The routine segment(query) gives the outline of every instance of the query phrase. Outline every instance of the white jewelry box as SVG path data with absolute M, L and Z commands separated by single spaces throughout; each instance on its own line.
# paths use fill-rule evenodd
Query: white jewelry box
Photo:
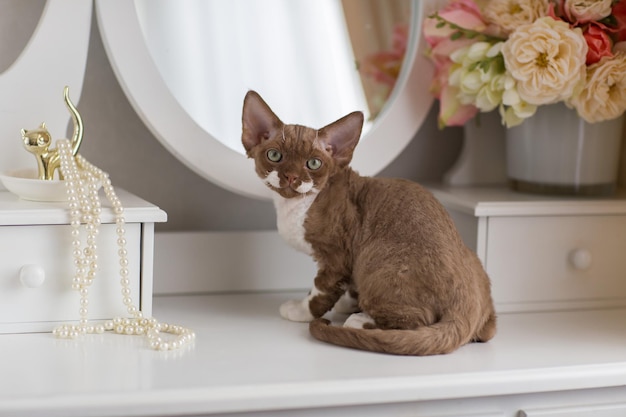
M 63 323 L 76 323 L 79 318 L 79 293 L 71 288 L 74 271 L 68 209 L 66 203 L 37 202 L 22 200 L 8 191 L 0 191 L 0 333 L 46 332 Z M 167 221 L 167 214 L 157 207 L 119 188 L 117 193 L 124 207 L 126 236 L 131 285 L 131 296 L 145 316 L 151 316 L 152 310 L 154 223 Z M 122 302 L 115 217 L 108 203 L 103 199 L 100 230 L 97 240 L 99 270 L 97 276 L 89 290 L 89 320 L 104 320 L 119 316 L 127 316 L 126 306 Z

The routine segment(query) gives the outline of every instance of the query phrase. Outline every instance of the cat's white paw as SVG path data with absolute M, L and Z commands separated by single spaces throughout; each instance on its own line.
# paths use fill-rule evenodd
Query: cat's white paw
M 314 318 L 310 311 L 308 306 L 309 302 L 308 298 L 302 300 L 290 300 L 284 303 L 280 307 L 280 313 L 282 317 L 288 320 L 298 322 L 311 322 Z
M 349 316 L 344 323 L 342 327 L 348 327 L 352 328 L 363 329 L 366 324 L 375 324 L 374 320 L 366 313 L 356 313 Z
M 336 313 L 349 314 L 359 312 L 360 310 L 358 306 L 358 300 L 349 295 L 349 291 L 346 291 L 341 297 L 335 304 L 333 308 Z

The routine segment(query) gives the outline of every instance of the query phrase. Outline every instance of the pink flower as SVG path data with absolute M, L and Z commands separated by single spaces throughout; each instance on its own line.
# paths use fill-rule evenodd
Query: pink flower
M 475 41 L 464 37 L 454 38 L 453 34 L 457 31 L 448 25 L 440 25 L 440 20 L 434 17 L 430 17 L 424 20 L 423 29 L 424 37 L 430 48 L 430 55 L 436 66 L 441 66 L 450 61 L 449 57 L 451 53 L 474 42 Z M 471 0 L 457 0 L 452 2 L 438 13 L 439 17 L 451 23 L 463 28 L 479 32 L 486 29 L 486 24 L 476 4 Z
M 612 49 L 613 43 L 609 36 L 602 26 L 592 21 L 586 28 L 583 35 L 586 41 L 588 48 L 586 59 L 586 65 L 590 65 L 599 61 L 604 56 L 613 56 Z
M 448 80 L 448 76 L 452 65 L 452 60 L 437 68 L 431 87 L 431 91 L 439 101 L 440 108 L 439 109 L 438 123 L 440 128 L 447 126 L 462 126 L 470 119 L 474 117 L 478 112 L 478 108 L 473 105 L 462 104 L 459 99 L 459 92 L 458 88 L 450 85 Z
M 439 126 L 442 128 L 446 126 L 462 126 L 469 120 L 475 116 L 478 112 L 478 108 L 472 105 L 465 105 L 461 103 L 458 98 L 459 94 L 458 89 L 447 84 L 445 84 L 442 89 L 439 97 L 440 105 L 439 118 L 438 116 Z
M 372 78 L 376 82 L 390 87 L 389 92 L 393 87 L 398 77 L 406 50 L 408 34 L 408 27 L 405 25 L 396 25 L 393 30 L 393 42 L 391 51 L 380 51 L 366 56 L 362 63 L 361 70 L 365 76 Z
M 457 98 L 457 89 L 448 85 L 448 74 L 452 62 L 450 58 L 451 53 L 476 41 L 464 37 L 456 38 L 452 35 L 457 31 L 448 25 L 439 25 L 440 21 L 433 17 L 425 19 L 423 27 L 424 38 L 430 47 L 430 57 L 435 65 L 435 74 L 431 87 L 431 91 L 440 102 L 440 109 L 439 120 L 440 126 L 463 125 L 466 121 L 475 116 L 478 111 L 475 106 L 461 104 Z M 477 5 L 471 0 L 457 0 L 452 2 L 438 13 L 441 18 L 462 28 L 480 32 L 485 30 L 487 26 Z
M 365 76 L 369 77 L 378 83 L 383 84 L 389 87 L 393 87 L 399 74 L 402 62 L 402 55 L 400 56 L 392 52 L 382 51 L 368 55 L 363 61 L 361 69 Z
M 485 30 L 487 26 L 477 5 L 471 0 L 457 0 L 452 2 L 438 13 L 441 18 L 460 27 L 480 32 Z M 435 18 L 428 18 L 424 20 L 423 29 L 423 33 L 428 44 L 433 48 L 442 42 L 458 42 L 451 39 L 451 37 L 456 31 L 447 25 L 439 27 L 439 21 Z

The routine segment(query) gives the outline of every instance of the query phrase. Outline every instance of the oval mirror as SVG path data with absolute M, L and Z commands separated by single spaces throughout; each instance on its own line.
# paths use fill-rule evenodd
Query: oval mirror
M 414 0 L 385 1 L 381 0 L 233 0 L 229 1 L 191 0 L 173 2 L 166 0 L 96 0 L 98 21 L 105 48 L 122 88 L 142 120 L 169 151 L 198 174 L 218 185 L 246 196 L 268 198 L 269 192 L 255 174 L 252 161 L 246 158 L 240 142 L 241 106 L 247 89 L 257 90 L 284 122 L 321 127 L 354 110 L 362 110 L 369 119 L 351 165 L 363 175 L 374 175 L 391 162 L 411 140 L 425 117 L 432 102 L 429 92 L 431 66 L 423 56 L 423 45 L 420 36 L 424 10 L 422 2 Z M 362 75 L 380 58 L 396 53 L 403 49 L 391 82 L 381 74 Z M 406 12 L 394 13 L 399 19 L 386 16 L 392 12 L 385 9 L 395 4 Z M 371 46 L 373 33 L 377 39 L 378 45 Z

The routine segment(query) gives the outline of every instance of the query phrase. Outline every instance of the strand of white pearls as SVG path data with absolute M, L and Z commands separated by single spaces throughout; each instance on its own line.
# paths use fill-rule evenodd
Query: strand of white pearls
M 77 290 L 80 296 L 79 307 L 79 322 L 75 325 L 62 325 L 52 330 L 55 336 L 61 338 L 74 338 L 80 335 L 110 331 L 118 334 L 133 335 L 145 335 L 148 339 L 150 347 L 156 350 L 174 350 L 188 345 L 194 341 L 196 333 L 184 327 L 160 322 L 153 318 L 146 318 L 133 302 L 131 296 L 128 252 L 126 248 L 124 210 L 121 202 L 117 196 L 107 173 L 94 166 L 79 155 L 73 157 L 70 141 L 65 138 L 57 141 L 61 172 L 64 178 L 68 200 L 75 272 L 72 281 L 72 289 Z M 101 206 L 99 191 L 101 185 L 115 215 L 122 301 L 131 317 L 127 318 L 117 317 L 109 321 L 93 325 L 88 320 L 89 289 L 97 275 L 98 263 L 96 239 L 99 233 Z M 85 245 L 81 240 L 81 226 L 85 227 Z M 173 336 L 167 339 L 161 338 L 161 333 L 167 333 Z

